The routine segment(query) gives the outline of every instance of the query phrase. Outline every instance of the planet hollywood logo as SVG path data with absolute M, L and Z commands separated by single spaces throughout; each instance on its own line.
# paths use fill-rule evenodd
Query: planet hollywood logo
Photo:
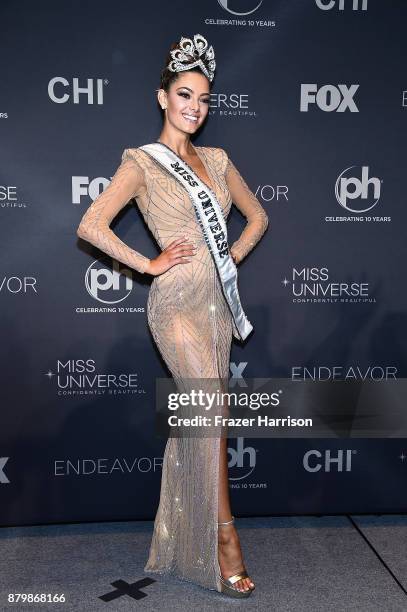
M 290 279 L 284 278 L 282 281 L 283 286 L 290 291 L 291 297 L 293 303 L 302 304 L 319 303 L 323 304 L 342 303 L 375 303 L 377 299 L 369 295 L 369 282 L 330 281 L 328 267 L 307 267 L 297 268 L 293 267 Z
M 228 462 L 228 467 L 230 471 L 229 480 L 234 482 L 243 480 L 250 476 L 256 467 L 256 451 L 254 447 L 248 446 L 244 446 L 244 438 L 239 436 L 236 440 L 236 448 L 230 447 L 227 449 L 229 457 Z
M 76 358 L 78 359 L 62 360 L 57 359 L 53 370 L 49 369 L 45 374 L 50 383 L 54 385 L 58 396 L 66 397 L 116 395 L 143 395 L 147 392 L 140 384 L 138 373 L 134 372 L 122 372 L 118 373 L 104 372 L 98 372 L 95 360 L 90 358 L 86 359 Z
M 86 291 L 92 299 L 104 305 L 105 306 L 76 306 L 75 311 L 79 314 L 106 313 L 145 313 L 145 306 L 125 306 L 119 304 L 128 298 L 132 292 L 135 285 L 133 281 L 133 277 L 134 271 L 121 263 L 107 256 L 103 256 L 100 260 L 94 260 L 86 270 L 84 279 Z
M 106 261 L 107 259 L 112 262 L 112 269 L 107 268 L 98 260 L 93 261 L 86 270 L 85 277 L 85 286 L 89 295 L 97 301 L 106 304 L 116 304 L 121 302 L 127 298 L 133 289 L 133 281 L 130 269 L 119 262 L 109 258 L 103 257 L 102 260 Z
M 205 25 L 225 26 L 256 27 L 266 28 L 275 27 L 276 22 L 259 14 L 255 15 L 263 5 L 263 0 L 217 0 L 219 6 L 222 10 L 225 18 L 213 17 L 208 17 L 204 19 Z
M 237 437 L 235 447 L 231 446 L 227 448 L 228 458 L 228 469 L 230 488 L 242 490 L 267 489 L 267 482 L 247 482 L 247 480 L 253 473 L 256 467 L 258 450 L 251 446 L 245 446 L 243 437 Z
M 82 103 L 90 105 L 104 105 L 104 87 L 110 82 L 106 79 L 82 78 L 75 77 L 71 81 L 63 77 L 53 77 L 48 84 L 48 95 L 51 101 L 58 104 L 62 104 L 69 103 L 78 104 Z
M 212 116 L 218 116 L 224 118 L 233 118 L 244 119 L 257 118 L 257 113 L 251 106 L 249 100 L 249 94 L 236 92 L 236 93 L 215 92 L 210 94 L 210 101 L 209 114 Z
M 369 166 L 362 166 L 361 171 L 361 178 L 354 176 L 353 168 L 357 166 L 350 166 L 343 171 L 337 179 L 335 186 L 335 195 L 338 202 L 343 208 L 349 212 L 358 213 L 368 212 L 374 208 L 380 199 L 381 185 L 381 181 L 376 177 L 369 177 Z
M 232 0 L 218 0 L 219 5 L 224 9 L 230 13 L 237 16 L 246 16 L 250 15 L 256 11 L 262 4 L 264 0 L 256 1 L 252 1 L 248 0 L 244 3 L 247 8 L 242 11 L 233 10 L 233 5 L 234 7 L 237 3 Z M 240 5 L 242 5 L 241 1 Z
M 331 222 L 390 222 L 392 217 L 373 214 L 370 213 L 378 204 L 380 200 L 383 180 L 378 177 L 373 175 L 369 166 L 357 166 L 353 165 L 344 169 L 338 176 L 335 183 L 334 189 L 336 201 L 346 214 L 339 216 L 326 216 L 324 221 Z

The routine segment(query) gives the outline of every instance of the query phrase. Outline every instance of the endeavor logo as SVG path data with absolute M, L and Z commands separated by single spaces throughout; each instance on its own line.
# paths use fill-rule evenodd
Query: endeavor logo
M 273 202 L 271 201 L 280 202 L 282 199 L 285 203 L 289 201 L 288 196 L 288 185 L 275 185 L 265 184 L 258 186 L 255 192 L 256 197 L 264 202 Z
M 230 13 L 237 16 L 246 16 L 251 14 L 255 12 L 262 4 L 263 0 L 260 0 L 254 8 L 248 8 L 254 6 L 255 2 L 248 0 L 245 3 L 248 7 L 246 11 L 237 11 L 232 9 L 231 6 L 235 6 L 236 2 L 228 0 L 218 0 L 219 5 L 224 9 Z M 241 1 L 239 4 L 242 5 Z
M 335 184 L 335 195 L 337 200 L 340 205 L 349 212 L 362 213 L 369 211 L 377 204 L 380 198 L 381 190 L 381 180 L 376 177 L 369 178 L 369 166 L 362 166 L 360 179 L 349 172 L 357 166 L 350 166 L 343 171 L 338 177 Z M 351 206 L 350 201 L 354 202 Z
M 353 98 L 360 84 L 353 84 L 349 87 L 343 84 L 333 85 L 324 85 L 318 88 L 317 84 L 308 84 L 301 84 L 300 105 L 300 112 L 308 112 L 310 104 L 316 104 L 318 108 L 324 112 L 344 112 L 348 110 L 351 112 L 360 112 Z
M 116 457 L 108 458 L 104 457 L 82 458 L 82 457 L 58 459 L 54 459 L 54 476 L 61 477 L 95 476 L 118 475 L 126 476 L 135 473 L 154 473 L 162 471 L 163 461 L 163 457 L 157 457 L 146 456 L 142 457 L 133 457 L 129 458 L 123 457 Z
M 4 276 L 0 278 L 0 293 L 23 294 L 34 293 L 38 293 L 37 288 L 37 279 L 34 277 L 25 276 L 23 277 L 11 276 L 13 277 Z
M 81 95 L 81 101 L 86 100 L 89 105 L 97 104 L 103 106 L 104 98 L 104 87 L 110 82 L 106 79 L 98 79 L 86 78 L 86 86 L 79 86 L 79 78 L 73 78 L 71 84 L 65 77 L 53 77 L 48 84 L 48 94 L 50 99 L 54 102 L 60 104 L 71 101 L 75 104 L 79 104 Z
M 305 381 L 310 380 L 317 381 L 340 380 L 382 380 L 397 379 L 397 374 L 398 370 L 396 366 L 387 365 L 375 365 L 364 366 L 356 365 L 345 366 L 341 365 L 329 366 L 322 365 L 312 366 L 292 366 L 291 371 L 291 380 L 296 381 Z

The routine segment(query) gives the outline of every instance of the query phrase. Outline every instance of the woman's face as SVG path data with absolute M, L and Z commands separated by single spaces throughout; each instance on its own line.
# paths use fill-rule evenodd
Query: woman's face
M 166 116 L 168 123 L 187 134 L 194 134 L 200 127 L 208 115 L 210 99 L 210 92 L 209 81 L 204 74 L 192 71 L 185 71 L 184 73 L 180 73 L 179 77 L 172 83 L 167 94 L 163 89 L 159 93 L 159 99 L 162 106 L 167 107 Z

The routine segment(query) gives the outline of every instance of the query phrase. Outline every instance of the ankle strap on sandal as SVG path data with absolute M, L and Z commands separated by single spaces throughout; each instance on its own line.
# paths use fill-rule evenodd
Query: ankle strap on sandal
M 232 519 L 230 521 L 224 522 L 218 522 L 218 526 L 226 525 L 231 524 L 234 522 L 234 518 L 235 518 L 232 514 Z

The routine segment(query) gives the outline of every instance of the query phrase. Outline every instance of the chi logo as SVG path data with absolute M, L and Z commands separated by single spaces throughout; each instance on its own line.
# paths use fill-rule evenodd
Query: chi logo
M 359 10 L 366 11 L 368 6 L 368 0 L 315 0 L 318 8 L 322 10 L 330 10 L 336 7 L 338 10 L 342 11 L 346 8 L 352 8 L 353 11 Z
M 64 77 L 53 77 L 48 84 L 48 94 L 52 102 L 59 104 L 70 102 L 74 104 L 79 104 L 81 100 L 90 105 L 96 104 L 103 105 L 104 101 L 103 95 L 104 93 L 104 88 L 108 83 L 108 79 L 97 79 L 89 78 L 80 80 L 77 76 L 70 81 Z
M 330 472 L 348 472 L 352 471 L 352 459 L 357 451 L 353 449 L 339 449 L 335 451 L 328 449 L 322 452 L 316 449 L 313 449 L 306 452 L 303 458 L 303 467 L 307 472 L 314 473 L 321 471 L 329 473 Z

